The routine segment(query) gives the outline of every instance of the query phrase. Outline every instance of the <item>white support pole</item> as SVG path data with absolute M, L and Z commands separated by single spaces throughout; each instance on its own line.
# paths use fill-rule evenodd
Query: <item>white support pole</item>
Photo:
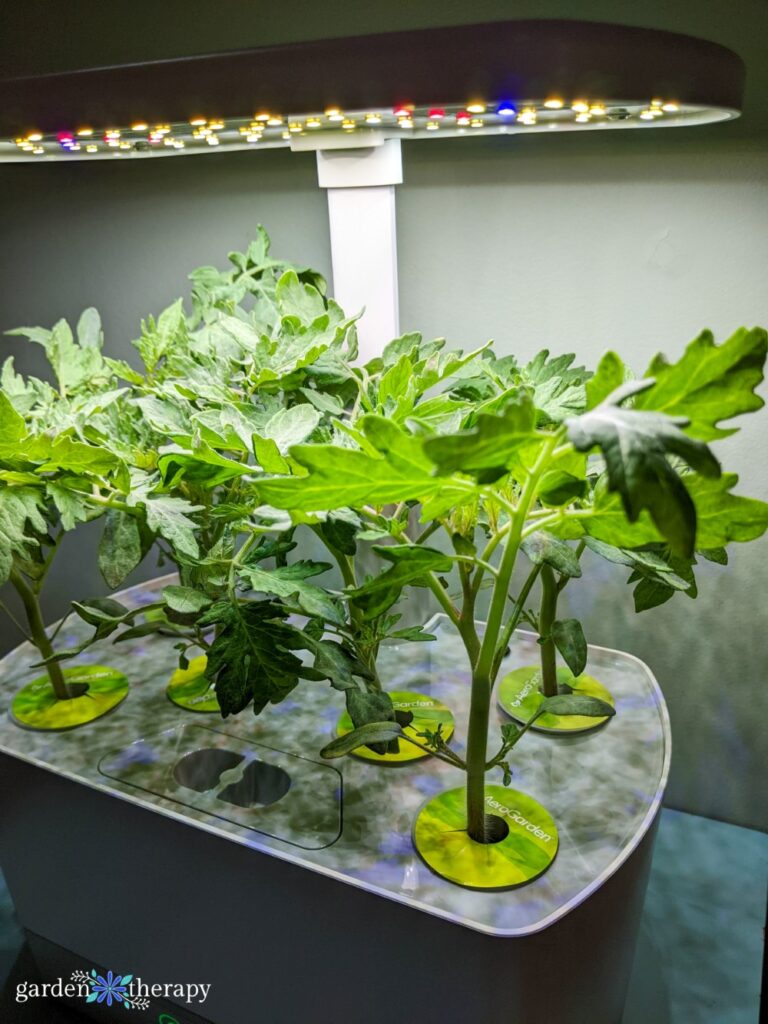
M 318 181 L 328 192 L 334 297 L 348 313 L 366 309 L 359 323 L 360 360 L 364 362 L 381 353 L 385 344 L 399 334 L 395 185 L 402 182 L 402 166 L 399 140 L 388 140 L 382 144 L 366 148 L 321 150 L 317 152 Z

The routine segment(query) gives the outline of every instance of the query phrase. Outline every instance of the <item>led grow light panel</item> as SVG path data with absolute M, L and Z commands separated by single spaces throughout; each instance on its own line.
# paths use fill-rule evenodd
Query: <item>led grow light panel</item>
M 554 19 L 495 22 L 303 42 L 231 52 L 14 79 L 0 79 L 0 160 L 69 160 L 200 153 L 281 146 L 312 149 L 375 145 L 391 138 L 475 137 L 480 135 L 695 125 L 739 116 L 746 70 L 738 55 L 720 45 L 684 35 L 630 26 Z
M 737 110 L 680 103 L 674 99 L 658 97 L 639 100 L 606 100 L 589 96 L 567 97 L 552 95 L 540 99 L 484 101 L 473 98 L 462 104 L 398 104 L 388 108 L 346 111 L 338 106 L 308 113 L 287 113 L 260 109 L 248 116 L 224 119 L 192 116 L 187 121 L 151 124 L 142 120 L 124 126 L 82 124 L 53 134 L 33 129 L 10 140 L 0 141 L 1 160 L 40 160 L 104 159 L 183 155 L 259 148 L 326 149 L 379 145 L 388 138 L 416 139 L 631 128 L 676 127 L 716 122 L 737 117 Z

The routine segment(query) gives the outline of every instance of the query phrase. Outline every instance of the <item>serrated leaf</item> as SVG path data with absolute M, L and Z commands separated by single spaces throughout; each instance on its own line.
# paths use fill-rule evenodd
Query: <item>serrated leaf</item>
M 538 353 L 531 362 L 520 370 L 520 381 L 531 388 L 533 395 L 533 401 L 539 423 L 560 423 L 567 417 L 579 412 L 586 407 L 585 383 L 592 375 L 583 367 L 572 367 L 575 355 L 569 354 L 549 358 L 549 352 L 545 349 Z
M 60 517 L 62 527 L 66 531 L 73 530 L 78 522 L 84 522 L 94 513 L 87 503 L 87 497 L 80 492 L 55 481 L 51 480 L 46 483 L 46 491 L 52 499 Z
M 175 585 L 167 585 L 162 592 L 164 601 L 171 609 L 181 614 L 193 614 L 207 607 L 212 603 L 210 598 L 200 591 L 190 587 Z
M 105 448 L 80 442 L 67 435 L 63 435 L 53 438 L 45 435 L 28 439 L 21 449 L 21 453 L 32 461 L 42 463 L 39 469 L 43 472 L 58 469 L 98 476 L 105 476 L 118 469 L 119 459 Z
M 374 550 L 381 556 L 395 563 L 392 567 L 365 582 L 362 586 L 347 591 L 349 598 L 355 605 L 363 610 L 363 619 L 370 620 L 380 615 L 397 601 L 404 586 L 421 582 L 426 574 L 432 572 L 448 572 L 454 564 L 450 556 L 422 545 L 374 545 Z
M 202 626 L 216 626 L 217 632 L 208 653 L 205 675 L 215 686 L 223 717 L 240 712 L 252 702 L 254 714 L 260 714 L 268 703 L 279 703 L 294 689 L 303 672 L 302 662 L 292 651 L 299 645 L 301 633 L 285 623 L 285 615 L 274 603 L 267 601 L 250 601 L 234 603 L 222 601 L 213 605 L 197 622 Z
M 720 548 L 730 542 L 747 542 L 762 536 L 768 527 L 768 504 L 760 500 L 735 495 L 729 492 L 739 482 L 736 474 L 727 473 L 716 480 L 710 479 L 694 474 L 683 476 L 683 482 L 695 506 L 697 514 L 697 530 L 696 543 L 698 548 Z
M 587 381 L 585 386 L 587 403 L 587 409 L 592 409 L 599 405 L 629 378 L 629 371 L 620 358 L 615 352 L 609 351 L 602 356 L 597 369 L 593 377 Z
M 139 524 L 135 516 L 120 510 L 108 509 L 104 518 L 104 527 L 98 550 L 98 566 L 108 586 L 112 589 L 117 588 L 141 561 L 143 554 Z
M 296 272 L 291 269 L 282 275 L 277 283 L 275 295 L 281 315 L 286 316 L 296 317 L 300 323 L 311 324 L 320 317 L 326 315 L 326 307 L 323 298 L 317 289 L 311 285 L 301 283 Z
M 579 676 L 585 670 L 587 659 L 587 645 L 581 624 L 576 618 L 567 619 L 554 621 L 551 628 L 552 638 L 558 650 L 569 668 L 575 677 Z
M 533 564 L 540 565 L 545 564 L 550 566 L 562 576 L 573 578 L 581 577 L 582 571 L 579 561 L 573 549 L 564 541 L 544 530 L 539 530 L 522 540 L 521 548 Z
M 220 454 L 203 441 L 194 446 L 194 451 L 186 451 L 176 445 L 166 445 L 159 448 L 158 468 L 165 484 L 169 487 L 174 487 L 182 478 L 192 484 L 201 484 L 213 488 L 233 478 L 247 475 L 252 471 L 248 466 Z
M 370 505 L 378 506 L 410 499 L 423 499 L 439 493 L 451 502 L 467 494 L 467 486 L 436 478 L 420 466 L 399 455 L 378 458 L 357 450 L 331 445 L 300 445 L 291 449 L 291 456 L 308 475 L 260 480 L 254 483 L 262 501 L 277 508 L 309 512 Z
M 16 410 L 4 391 L 0 391 L 0 455 L 14 457 L 16 444 L 28 434 L 24 418 Z
M 329 594 L 316 585 L 306 582 L 308 578 L 325 572 L 331 566 L 327 563 L 317 563 L 299 560 L 291 565 L 268 570 L 256 565 L 247 565 L 241 568 L 239 574 L 254 590 L 287 599 L 294 598 L 300 607 L 307 615 L 340 625 L 346 624 L 343 612 Z
M 636 397 L 636 408 L 655 410 L 674 416 L 684 416 L 690 421 L 688 432 L 691 436 L 704 440 L 711 440 L 731 434 L 735 428 L 723 429 L 716 425 L 721 421 L 759 409 L 765 403 L 753 392 L 762 380 L 768 342 L 768 336 L 763 328 L 740 328 L 726 341 L 718 347 L 711 332 L 706 330 L 688 345 L 682 357 L 671 365 L 661 353 L 654 358 L 646 375 L 655 378 L 654 386 Z
M 253 449 L 256 460 L 264 471 L 271 474 L 290 474 L 290 463 L 281 454 L 275 441 L 270 438 L 264 438 L 255 434 L 253 438 Z
M 183 300 L 180 298 L 161 313 L 156 322 L 152 316 L 142 323 L 142 333 L 140 338 L 134 343 L 138 349 L 147 370 L 151 373 L 156 369 L 160 361 L 172 351 L 186 346 L 188 334 L 183 306 Z
M 703 548 L 697 549 L 697 553 L 707 560 L 716 564 L 724 565 L 728 565 L 728 555 L 727 550 L 723 547 L 703 549 Z
M 281 455 L 285 455 L 292 446 L 304 442 L 314 431 L 321 419 L 321 414 L 311 405 L 307 403 L 280 410 L 268 420 L 261 433 L 263 437 L 271 439 L 276 445 Z
M 568 435 L 576 450 L 587 452 L 599 446 L 605 459 L 609 488 L 619 493 L 629 522 L 637 521 L 642 511 L 647 508 L 656 526 L 676 551 L 684 555 L 692 555 L 696 534 L 696 514 L 694 506 L 679 476 L 668 460 L 669 455 L 679 456 L 693 469 L 708 477 L 717 477 L 720 473 L 719 464 L 706 445 L 687 436 L 679 429 L 688 421 L 655 412 L 621 408 L 621 402 L 653 386 L 653 380 L 643 380 L 625 384 L 594 409 L 567 422 Z
M 178 553 L 196 560 L 199 556 L 199 549 L 194 533 L 197 524 L 189 516 L 202 507 L 193 505 L 184 499 L 168 496 L 147 497 L 145 505 L 147 524 L 150 530 L 166 539 Z
M 534 405 L 528 392 L 519 388 L 516 393 L 510 395 L 502 412 L 495 414 L 480 413 L 473 428 L 456 433 L 427 438 L 424 443 L 424 450 L 429 459 L 436 465 L 439 472 L 444 474 L 458 471 L 475 475 L 480 471 L 507 467 L 511 459 L 522 448 L 537 448 L 544 439 L 534 432 L 535 414 Z

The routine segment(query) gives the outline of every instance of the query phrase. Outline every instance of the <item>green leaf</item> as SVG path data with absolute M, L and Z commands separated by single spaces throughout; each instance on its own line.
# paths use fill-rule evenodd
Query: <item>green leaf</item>
M 91 344 L 94 327 L 99 332 L 98 313 L 94 310 L 88 310 L 85 315 L 84 334 L 87 343 L 82 347 L 75 342 L 69 324 L 63 319 L 57 322 L 50 331 L 38 328 L 20 328 L 6 333 L 25 336 L 30 340 L 42 345 L 59 384 L 62 395 L 76 390 L 96 377 L 104 375 L 104 362 L 99 349 L 101 344 Z
M 103 334 L 99 312 L 94 307 L 89 307 L 82 312 L 77 325 L 77 336 L 79 345 L 83 348 L 88 348 L 101 349 L 103 345 Z
M 361 586 L 347 592 L 351 601 L 358 607 L 362 609 L 366 620 L 372 619 L 383 613 L 397 601 L 404 586 L 411 584 L 418 584 L 429 572 L 449 572 L 453 565 L 451 557 L 439 551 L 420 545 L 374 545 L 374 550 L 380 555 L 390 561 L 395 562 L 393 566 L 377 576 L 368 580 Z
M 343 612 L 337 604 L 322 588 L 306 582 L 307 578 L 327 571 L 331 566 L 327 563 L 317 563 L 306 561 L 298 561 L 290 565 L 268 570 L 255 566 L 246 565 L 240 569 L 239 575 L 256 591 L 275 595 L 286 599 L 294 598 L 303 612 L 312 617 L 316 617 L 340 625 L 346 624 Z
M 586 389 L 587 409 L 592 409 L 599 405 L 612 393 L 629 379 L 629 371 L 620 358 L 615 352 L 609 351 L 602 356 L 596 372 L 592 378 L 586 382 Z
M 642 512 L 635 523 L 628 521 L 620 496 L 609 493 L 607 477 L 602 477 L 595 489 L 591 516 L 577 520 L 592 538 L 618 548 L 632 548 L 660 541 L 663 538 L 646 511 Z
M 142 547 L 139 524 L 135 516 L 120 510 L 108 509 L 105 516 L 104 527 L 98 551 L 98 565 L 104 579 L 111 589 L 117 588 L 141 561 L 144 554 Z
M 504 469 L 509 466 L 511 458 L 523 448 L 531 450 L 539 446 L 544 438 L 534 432 L 535 411 L 530 395 L 523 389 L 518 389 L 508 400 L 502 412 L 497 414 L 480 413 L 471 429 L 427 439 L 423 444 L 426 454 L 443 474 L 459 471 L 472 474 L 489 469 Z
M 182 479 L 192 484 L 200 484 L 213 488 L 233 478 L 247 475 L 252 471 L 248 466 L 220 454 L 201 440 L 190 453 L 175 445 L 166 445 L 161 448 L 157 465 L 166 486 L 173 487 Z
M 310 324 L 326 314 L 326 307 L 322 296 L 315 287 L 301 283 L 295 271 L 291 270 L 284 273 L 280 278 L 277 284 L 275 293 L 277 302 L 282 315 L 295 317 L 300 323 Z
M 304 442 L 314 431 L 321 419 L 321 414 L 311 405 L 307 403 L 280 410 L 269 419 L 261 433 L 263 437 L 271 439 L 276 445 L 281 455 L 285 455 L 292 446 Z
M 467 487 L 434 477 L 417 463 L 399 453 L 394 453 L 388 458 L 378 458 L 361 451 L 330 445 L 300 445 L 291 449 L 291 457 L 307 471 L 307 475 L 259 480 L 254 483 L 262 502 L 277 508 L 309 512 L 370 505 L 378 506 L 410 499 L 423 499 L 441 492 L 450 502 L 466 495 Z
M 547 564 L 562 576 L 570 578 L 576 578 L 581 576 L 582 572 L 579 561 L 573 549 L 564 541 L 559 539 L 547 531 L 539 530 L 523 540 L 521 544 L 521 548 L 530 560 L 537 565 Z
M 404 353 L 397 362 L 384 373 L 379 382 L 377 399 L 379 407 L 384 407 L 388 399 L 397 400 L 407 391 L 413 375 L 413 365 L 408 355 Z
M 260 714 L 268 703 L 279 703 L 293 690 L 303 672 L 302 662 L 292 651 L 300 641 L 300 633 L 285 623 L 285 614 L 270 601 L 251 601 L 232 603 L 223 601 L 215 603 L 198 621 L 199 626 L 217 626 L 217 633 L 209 650 L 205 675 L 215 686 L 223 717 L 240 712 L 252 702 L 254 714 Z
M 707 560 L 716 564 L 724 565 L 728 565 L 728 555 L 727 550 L 723 547 L 716 547 L 718 548 L 698 549 L 697 553 Z
M 377 722 L 364 725 L 334 740 L 323 748 L 319 755 L 325 759 L 335 759 L 351 753 L 360 747 L 365 746 L 370 747 L 381 744 L 386 744 L 402 735 L 402 729 L 397 723 L 387 722 Z
M 52 499 L 60 517 L 62 528 L 67 531 L 74 529 L 78 522 L 83 522 L 93 515 L 93 510 L 88 506 L 86 497 L 83 493 L 50 479 L 46 484 L 47 493 Z
M 189 516 L 202 507 L 191 504 L 184 499 L 168 496 L 149 497 L 145 503 L 147 524 L 150 530 L 169 541 L 176 552 L 194 559 L 199 558 L 199 549 L 194 534 L 196 524 Z
M 674 596 L 676 589 L 666 584 L 657 577 L 646 577 L 639 581 L 633 592 L 634 608 L 637 613 L 657 607 L 665 603 Z
M 262 438 L 254 433 L 253 441 L 254 456 L 261 467 L 266 473 L 275 474 L 290 474 L 290 463 L 281 454 L 275 441 L 270 438 Z
M 0 583 L 5 582 L 10 573 L 14 554 L 22 558 L 28 558 L 31 550 L 39 549 L 39 542 L 36 537 L 29 537 L 26 532 L 28 525 L 35 533 L 43 535 L 47 533 L 47 524 L 42 515 L 44 508 L 40 492 L 34 488 L 18 487 L 1 487 L 0 492 Z
M 520 735 L 521 731 L 520 727 L 513 723 L 505 723 L 501 725 L 501 732 L 503 744 L 506 749 L 508 749 L 516 743 Z
M 173 350 L 186 348 L 188 337 L 185 314 L 183 308 L 183 300 L 180 298 L 161 313 L 156 322 L 152 316 L 142 323 L 142 336 L 134 343 L 138 349 L 147 370 L 151 373 L 156 369 L 160 361 Z
M 738 482 L 738 475 L 727 473 L 717 480 L 707 479 L 696 474 L 683 476 L 683 482 L 695 506 L 697 515 L 696 546 L 701 549 L 721 548 L 729 542 L 747 542 L 762 536 L 768 526 L 768 504 L 760 500 L 734 495 L 729 492 Z
M 329 680 L 333 688 L 342 691 L 353 689 L 357 691 L 359 684 L 354 677 L 371 678 L 371 674 L 354 655 L 341 644 L 335 641 L 313 638 L 305 628 L 304 632 L 306 647 L 315 654 L 313 668 L 320 676 Z M 324 627 L 320 622 L 319 630 L 321 634 Z
M 696 534 L 696 514 L 694 505 L 680 478 L 668 460 L 668 455 L 677 455 L 693 468 L 709 478 L 720 475 L 719 464 L 706 445 L 685 435 L 680 428 L 688 422 L 682 418 L 673 418 L 657 412 L 622 409 L 621 402 L 653 386 L 653 380 L 644 380 L 627 383 L 615 391 L 600 405 L 579 417 L 567 421 L 568 435 L 576 450 L 587 452 L 599 446 L 605 459 L 609 488 L 619 493 L 628 519 L 634 523 L 646 507 L 660 532 L 680 554 L 689 555 L 693 552 Z
M 59 469 L 96 476 L 106 476 L 117 469 L 119 465 L 119 459 L 104 447 L 99 447 L 73 440 L 69 435 L 61 435 L 52 439 L 45 434 L 29 440 L 22 451 L 31 461 L 44 463 L 39 467 L 42 472 Z
M 15 453 L 15 445 L 28 434 L 24 418 L 16 410 L 4 391 L 0 391 L 0 454 L 7 457 L 13 457 Z
M 537 422 L 542 423 L 560 423 L 567 417 L 583 410 L 586 405 L 585 382 L 591 377 L 591 373 L 582 367 L 571 367 L 575 357 L 572 353 L 550 358 L 547 349 L 538 353 L 530 363 L 520 371 L 520 382 L 531 387 L 533 394 L 533 402 L 537 412 Z
M 539 713 L 548 713 L 563 716 L 577 715 L 589 717 L 611 717 L 615 715 L 615 707 L 600 699 L 595 697 L 573 693 L 568 695 L 560 695 L 544 698 L 539 707 Z
M 716 425 L 721 421 L 759 409 L 765 403 L 753 392 L 762 380 L 768 342 L 768 336 L 763 328 L 740 328 L 726 341 L 718 347 L 710 331 L 703 331 L 686 349 L 680 360 L 671 365 L 661 353 L 653 359 L 646 376 L 655 378 L 655 385 L 636 398 L 636 409 L 657 410 L 673 416 L 682 416 L 690 421 L 688 434 L 702 440 L 711 440 L 732 434 L 736 428 L 722 429 Z
M 342 554 L 352 557 L 356 554 L 357 546 L 356 542 L 357 524 L 348 521 L 330 516 L 319 527 L 319 532 L 327 544 Z
M 588 482 L 582 477 L 578 477 L 561 470 L 552 470 L 543 474 L 538 492 L 538 496 L 542 503 L 549 506 L 560 506 L 568 504 L 577 499 L 585 497 L 588 489 Z
M 168 585 L 162 591 L 164 601 L 172 610 L 181 614 L 194 614 L 211 605 L 211 599 L 202 592 L 186 586 Z
M 585 670 L 587 659 L 587 645 L 581 624 L 576 618 L 553 621 L 551 631 L 553 640 L 558 650 L 569 668 L 575 677 L 579 676 Z

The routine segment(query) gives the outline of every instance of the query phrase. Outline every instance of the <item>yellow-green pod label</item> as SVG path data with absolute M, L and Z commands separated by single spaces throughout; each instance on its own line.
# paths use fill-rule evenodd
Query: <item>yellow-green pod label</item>
M 19 725 L 32 730 L 55 731 L 67 730 L 92 722 L 111 711 L 125 699 L 129 686 L 126 676 L 117 670 L 102 665 L 89 665 L 64 668 L 63 673 L 66 685 L 83 691 L 81 695 L 63 701 L 57 698 L 47 675 L 38 677 L 20 690 L 12 700 L 9 716 Z
M 437 874 L 459 885 L 472 889 L 497 890 L 513 888 L 532 881 L 546 871 L 554 859 L 558 848 L 558 835 L 554 821 L 548 811 L 529 795 L 498 785 L 486 785 L 485 790 L 485 808 L 490 834 L 502 837 L 492 842 L 482 843 L 470 838 L 466 830 L 466 788 L 462 787 L 445 792 L 429 800 L 418 815 L 414 825 L 413 834 L 416 850 L 427 865 Z
M 541 678 L 540 670 L 535 665 L 514 670 L 503 677 L 499 685 L 498 696 L 499 706 L 510 716 L 523 724 L 527 723 L 539 707 L 544 698 L 540 688 Z M 590 731 L 602 725 L 608 720 L 608 716 L 594 717 L 579 715 L 564 716 L 545 713 L 537 718 L 532 728 L 540 731 L 569 733 Z M 603 685 L 591 676 L 583 674 L 576 678 L 565 666 L 557 669 L 558 686 L 568 686 L 573 693 L 599 698 L 615 707 L 614 698 Z
M 426 731 L 436 732 L 440 724 L 443 739 L 448 741 L 454 732 L 455 723 L 453 714 L 444 704 L 432 697 L 419 693 L 407 691 L 395 691 L 389 693 L 395 712 L 410 712 L 413 716 L 411 723 L 403 731 L 423 745 L 426 741 L 417 734 Z M 382 764 L 402 764 L 430 756 L 428 752 L 406 741 L 401 739 L 399 752 L 394 754 L 378 754 L 366 747 L 356 748 L 353 756 L 369 761 Z M 337 725 L 337 735 L 342 736 L 352 731 L 354 727 L 348 712 L 344 712 Z
M 187 670 L 178 668 L 174 673 L 166 689 L 166 694 L 172 702 L 185 709 L 196 712 L 220 712 L 220 707 L 214 688 L 204 674 L 207 664 L 207 658 L 204 654 L 190 660 Z

